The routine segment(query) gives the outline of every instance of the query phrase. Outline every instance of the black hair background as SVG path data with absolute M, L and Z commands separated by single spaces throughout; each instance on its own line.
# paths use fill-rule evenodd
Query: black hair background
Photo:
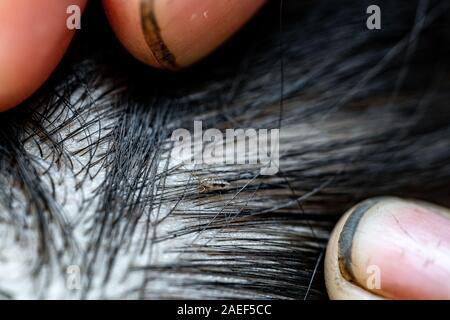
M 153 243 L 211 230 L 220 230 L 209 242 L 174 249 L 184 253 L 195 252 L 195 258 L 187 258 L 174 265 L 130 266 L 130 273 L 144 273 L 142 286 L 131 289 L 124 297 L 151 298 L 326 298 L 321 267 L 327 236 L 334 223 L 348 208 L 365 198 L 383 195 L 414 197 L 449 205 L 450 137 L 450 48 L 449 3 L 445 1 L 310 1 L 287 0 L 270 2 L 257 18 L 220 50 L 191 69 L 175 74 L 150 69 L 131 58 L 120 46 L 109 29 L 98 2 L 90 2 L 82 27 L 63 62 L 42 89 L 19 108 L 0 115 L 0 202 L 6 211 L 0 213 L 0 222 L 12 224 L 20 238 L 23 229 L 32 230 L 38 236 L 36 278 L 56 260 L 63 267 L 74 255 L 76 244 L 65 213 L 55 194 L 65 181 L 56 181 L 47 173 L 56 168 L 74 171 L 80 183 L 97 176 L 89 170 L 99 164 L 106 175 L 93 196 L 98 202 L 89 232 L 90 242 L 80 251 L 89 281 L 84 284 L 83 297 L 88 297 L 96 278 L 109 282 L 118 252 L 128 251 L 139 221 L 148 216 L 148 227 L 142 241 L 141 254 L 150 254 Z M 191 176 L 182 186 L 170 186 L 165 182 L 168 176 L 184 173 L 182 169 L 158 171 L 167 161 L 168 139 L 175 128 L 192 128 L 194 119 L 200 119 L 211 128 L 286 128 L 292 138 L 281 142 L 282 155 L 279 175 L 271 177 L 260 177 L 256 168 L 222 168 L 200 167 L 187 173 Z M 162 205 L 172 205 L 170 216 L 183 222 L 178 230 L 157 237 L 153 232 L 161 218 L 159 211 Z M 366 30 L 366 7 L 377 3 L 382 9 L 382 30 Z M 154 277 L 179 276 L 172 286 L 181 288 L 176 293 L 153 290 L 152 283 Z M 218 178 L 227 181 L 227 188 L 206 192 L 198 188 L 201 181 Z M 328 133 L 322 136 L 292 137 L 292 129 L 300 125 Z M 66 142 L 73 138 L 90 142 L 75 152 L 66 149 Z M 89 161 L 80 172 L 75 172 L 73 160 L 80 155 L 88 155 Z M 38 157 L 50 160 L 52 168 L 42 168 Z M 23 214 L 14 206 L 15 200 L 27 207 Z M 27 150 L 27 143 L 37 148 L 39 156 Z M 156 219 L 148 212 L 158 212 Z

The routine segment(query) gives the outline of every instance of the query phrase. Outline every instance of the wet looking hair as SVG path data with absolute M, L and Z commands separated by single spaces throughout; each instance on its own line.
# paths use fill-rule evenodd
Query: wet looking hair
M 382 195 L 414 197 L 449 205 L 450 157 L 450 3 L 446 1 L 376 1 L 382 11 L 382 30 L 366 29 L 366 9 L 374 1 L 284 1 L 271 1 L 249 25 L 215 54 L 189 70 L 174 74 L 147 68 L 125 53 L 109 29 L 97 1 L 89 4 L 81 29 L 62 64 L 44 87 L 21 107 L 0 115 L 0 295 L 11 298 L 31 297 L 130 298 L 283 298 L 306 299 L 326 298 L 322 274 L 324 248 L 333 225 L 346 210 L 364 198 Z M 280 128 L 280 166 L 277 176 L 260 176 L 258 167 L 219 165 L 173 166 L 170 161 L 171 135 L 176 128 L 192 129 L 194 120 L 201 120 L 207 128 Z M 80 288 L 67 288 L 67 269 L 77 265 L 80 273 Z

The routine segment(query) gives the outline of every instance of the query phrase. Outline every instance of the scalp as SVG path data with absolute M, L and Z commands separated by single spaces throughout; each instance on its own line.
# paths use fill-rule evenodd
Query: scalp
M 84 27 L 61 67 L 43 89 L 22 107 L 0 117 L 0 220 L 6 236 L 2 253 L 6 261 L 3 267 L 16 269 L 22 281 L 2 279 L 0 290 L 10 297 L 31 297 L 35 295 L 32 284 L 38 286 L 43 297 L 194 298 L 325 298 L 320 265 L 329 232 L 340 215 L 362 198 L 387 194 L 416 197 L 443 203 L 447 199 L 450 173 L 448 137 L 450 133 L 449 86 L 449 5 L 444 2 L 416 2 L 405 4 L 383 1 L 383 30 L 372 32 L 365 29 L 365 3 L 322 1 L 285 1 L 280 23 L 279 4 L 273 2 L 240 34 L 216 54 L 194 68 L 176 76 L 144 68 L 125 54 L 99 17 L 99 8 L 91 4 Z M 194 120 L 201 120 L 209 128 L 280 128 L 280 172 L 275 176 L 260 176 L 258 166 L 178 166 L 170 158 L 170 135 L 177 128 L 192 128 Z M 81 265 L 83 286 L 81 291 L 68 291 L 65 285 L 65 268 L 69 265 Z M 225 181 L 219 188 L 213 181 Z

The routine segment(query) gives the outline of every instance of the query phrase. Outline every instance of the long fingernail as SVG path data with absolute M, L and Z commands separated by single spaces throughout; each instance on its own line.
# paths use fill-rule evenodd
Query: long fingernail
M 364 289 L 383 297 L 394 299 L 450 299 L 450 214 L 448 210 L 431 204 L 405 201 L 394 198 L 371 200 L 364 202 L 355 208 L 344 223 L 338 242 L 338 256 L 340 272 L 345 279 Z
M 244 24 L 263 4 L 265 0 L 229 0 L 225 1 L 209 0 L 141 0 L 141 19 L 145 40 L 153 55 L 162 68 L 175 69 L 191 65 L 211 52 L 224 42 Z

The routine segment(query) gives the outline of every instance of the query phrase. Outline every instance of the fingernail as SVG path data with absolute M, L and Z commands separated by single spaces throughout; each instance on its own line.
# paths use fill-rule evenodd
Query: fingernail
M 171 69 L 180 67 L 189 66 L 210 53 L 237 31 L 244 23 L 248 21 L 263 4 L 265 0 L 229 0 L 225 1 L 209 0 L 141 0 L 142 25 L 147 43 L 158 61 L 162 66 Z
M 348 281 L 379 296 L 392 299 L 450 299 L 450 212 L 446 209 L 426 203 L 405 201 L 394 198 L 385 198 L 365 201 L 356 207 L 348 217 L 342 227 L 338 242 L 338 265 L 342 276 Z
M 61 59 L 68 46 L 75 31 L 68 28 L 67 22 L 69 17 L 68 6 L 77 5 L 81 10 L 85 7 L 86 0 L 42 0 L 38 1 L 20 0 L 0 0 L 0 112 L 17 105 L 27 98 L 42 85 L 50 75 Z
M 175 70 L 192 65 L 213 51 L 228 39 L 237 31 L 262 7 L 267 0 L 127 0 L 102 0 L 109 21 L 117 36 L 126 49 L 134 56 L 145 63 L 152 66 L 165 69 Z
M 156 0 L 141 0 L 141 19 L 142 27 L 145 39 L 148 46 L 155 59 L 160 66 L 167 69 L 177 69 L 181 67 L 178 64 L 177 59 L 167 45 L 165 40 L 162 35 L 161 27 L 156 15 Z M 183 37 L 180 33 L 179 37 Z

